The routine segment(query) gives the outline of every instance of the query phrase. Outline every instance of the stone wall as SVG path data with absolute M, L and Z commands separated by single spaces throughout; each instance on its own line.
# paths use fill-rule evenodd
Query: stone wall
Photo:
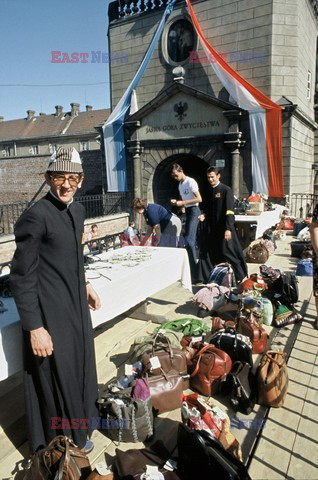
M 314 15 L 313 10 L 308 0 L 287 0 L 283 3 L 279 0 L 273 0 L 273 20 L 272 51 L 271 69 L 272 69 L 271 93 L 273 100 L 278 100 L 283 95 L 300 107 L 302 111 L 314 120 L 314 112 L 313 108 L 314 104 L 316 57 L 317 19 Z M 307 99 L 307 80 L 308 70 L 311 74 L 311 88 Z
M 5 158 L 0 160 L 0 205 L 22 202 L 29 202 L 38 191 L 38 199 L 46 193 L 48 189 L 44 182 L 44 173 L 47 167 L 50 155 L 46 156 L 36 156 Z M 100 150 L 82 152 L 83 166 L 85 177 L 82 188 L 78 192 L 79 195 L 92 194 L 98 194 L 102 193 L 102 159 Z

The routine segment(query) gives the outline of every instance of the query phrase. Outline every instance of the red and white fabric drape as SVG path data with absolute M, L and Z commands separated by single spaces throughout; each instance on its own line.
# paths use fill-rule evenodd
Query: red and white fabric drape
M 248 82 L 232 68 L 228 64 L 215 50 L 205 38 L 192 6 L 190 0 L 186 0 L 193 24 L 208 60 L 220 81 L 240 107 L 248 111 L 249 115 L 251 143 L 253 192 L 264 193 L 271 197 L 283 197 L 284 193 L 283 184 L 282 134 L 282 108 Z

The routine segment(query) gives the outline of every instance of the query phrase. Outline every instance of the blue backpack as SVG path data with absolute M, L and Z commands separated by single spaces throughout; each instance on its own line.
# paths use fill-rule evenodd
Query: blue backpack
M 301 276 L 313 276 L 313 263 L 311 259 L 302 259 L 298 261 L 296 272 L 296 275 Z

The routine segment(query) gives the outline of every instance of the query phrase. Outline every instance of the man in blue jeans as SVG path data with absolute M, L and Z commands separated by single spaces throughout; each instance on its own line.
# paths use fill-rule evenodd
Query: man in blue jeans
M 199 204 L 202 200 L 197 183 L 193 178 L 186 176 L 182 168 L 179 164 L 174 164 L 171 173 L 172 178 L 179 182 L 178 190 L 182 200 L 171 199 L 171 205 L 185 208 L 186 215 L 185 234 L 185 245 L 188 253 L 191 272 L 192 281 L 194 284 L 197 280 L 197 262 L 196 247 L 197 229 L 199 220 L 200 212 Z

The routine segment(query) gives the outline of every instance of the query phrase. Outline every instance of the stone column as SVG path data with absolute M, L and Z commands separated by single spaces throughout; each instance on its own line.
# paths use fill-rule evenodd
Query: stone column
M 142 178 L 141 155 L 143 148 L 140 144 L 138 136 L 138 130 L 140 126 L 140 121 L 125 121 L 125 135 L 127 139 L 126 143 L 127 147 L 127 151 L 130 153 L 133 160 L 133 170 L 134 198 L 142 196 L 142 183 L 141 178 Z
M 229 131 L 224 133 L 225 140 L 224 141 L 224 146 L 230 150 L 231 158 L 231 185 L 233 193 L 236 197 L 240 197 L 240 178 L 241 174 L 240 161 L 240 147 L 244 145 L 245 141 L 241 139 L 242 133 L 239 129 L 239 119 L 243 112 L 234 110 L 223 112 L 225 116 L 229 119 Z

